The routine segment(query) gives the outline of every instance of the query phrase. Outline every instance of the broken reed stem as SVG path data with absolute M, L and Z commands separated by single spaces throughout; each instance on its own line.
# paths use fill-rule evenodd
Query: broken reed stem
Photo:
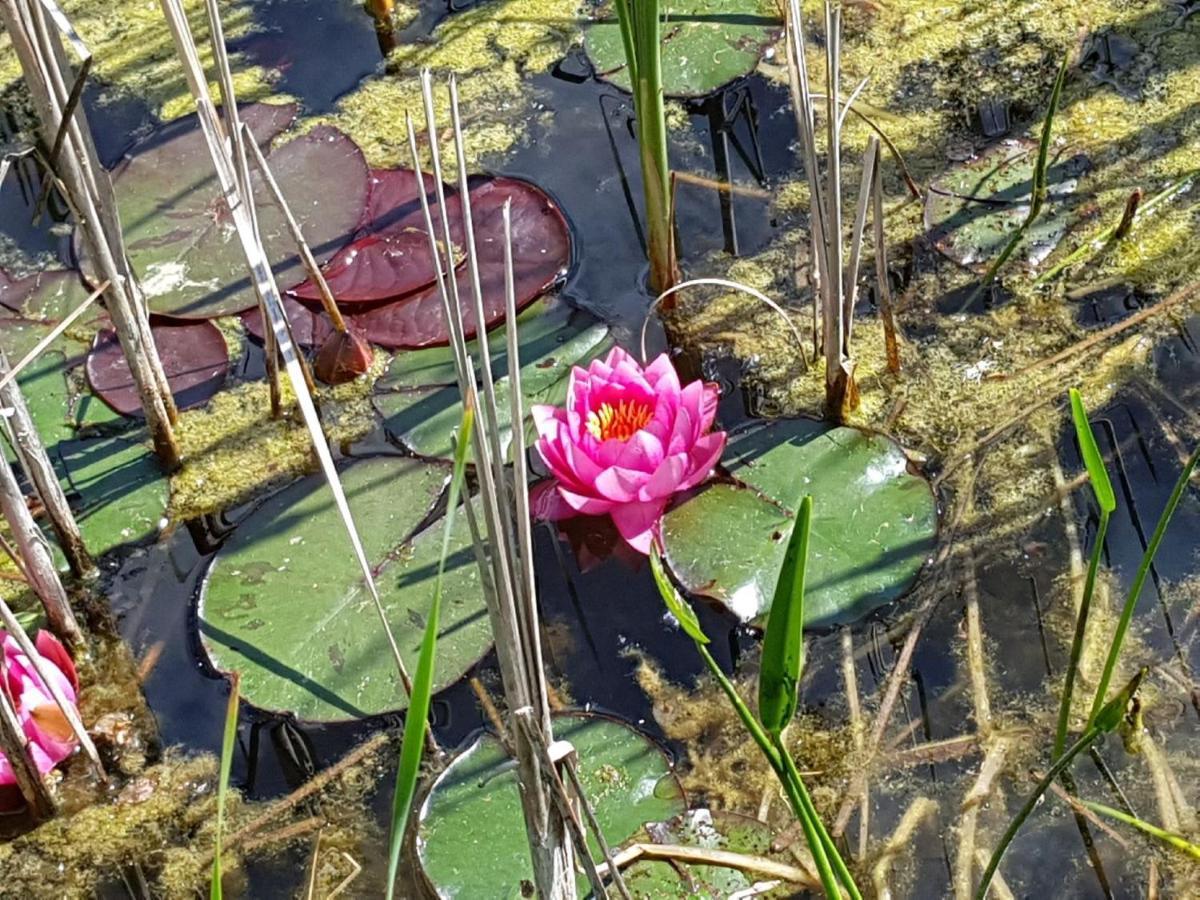
M 849 722 L 855 752 L 861 760 L 865 746 L 864 726 L 862 716 L 853 646 L 853 636 L 849 627 L 841 629 L 842 669 L 846 692 Z M 865 858 L 869 839 L 869 785 L 864 778 L 862 801 L 860 805 L 859 822 L 858 858 Z
M 75 737 L 97 776 L 102 780 L 107 781 L 106 772 L 95 747 L 78 713 L 76 706 L 67 699 L 56 682 L 50 676 L 43 663 L 43 659 L 5 601 L 0 597 L 0 620 L 6 632 L 13 638 L 24 653 L 48 692 L 68 723 Z
M 858 282 L 861 254 L 868 210 L 871 199 L 871 186 L 875 178 L 878 161 L 879 141 L 873 134 L 869 139 L 862 163 L 862 175 L 850 245 L 850 252 L 845 279 L 845 296 L 843 310 L 843 333 L 844 353 L 850 355 L 851 339 L 854 313 L 858 292 Z
M 492 392 L 487 393 L 487 406 L 480 402 L 475 366 L 466 345 L 458 285 L 452 258 L 442 259 L 453 245 L 443 181 L 431 76 L 427 69 L 421 72 L 422 97 L 443 241 L 439 243 L 425 193 L 419 195 L 443 312 L 449 327 L 458 384 L 465 404 L 484 409 L 480 427 L 471 434 L 475 466 L 481 490 L 478 496 L 483 515 L 484 535 L 479 533 L 471 503 L 467 503 L 468 521 L 472 528 L 482 581 L 492 586 L 485 594 L 509 711 L 533 707 L 533 716 L 547 746 L 553 743 L 537 633 L 536 599 L 524 583 L 522 561 L 514 540 L 513 507 L 502 503 L 506 492 L 504 458 L 498 454 L 499 432 L 487 435 L 499 419 Z M 547 788 L 543 762 L 536 746 L 522 728 L 509 728 L 517 763 L 522 810 L 531 851 L 535 886 L 540 897 L 557 898 L 575 896 L 574 855 L 568 836 L 568 824 Z M 458 197 L 463 206 L 469 259 L 475 246 L 469 218 L 470 194 L 466 184 L 462 135 L 457 113 L 457 87 L 451 79 L 451 109 L 462 188 Z M 408 122 L 410 150 L 418 183 L 423 180 L 412 121 Z M 478 340 L 485 391 L 491 377 L 487 341 Z M 476 259 L 471 259 L 470 280 L 476 311 L 481 307 Z M 514 451 L 523 451 L 523 421 L 512 422 Z M 516 320 L 507 323 L 511 332 L 516 333 Z M 486 554 L 479 538 L 486 537 Z M 513 489 L 528 490 L 523 483 Z
M 877 301 L 884 334 L 888 372 L 899 375 L 901 365 L 893 305 L 887 267 L 887 250 L 884 229 L 884 218 L 882 180 L 882 167 L 877 160 L 871 184 L 871 191 L 873 202 L 873 232 L 875 256 Z
M 35 494 L 40 500 L 59 544 L 71 570 L 77 577 L 86 577 L 95 573 L 95 567 L 88 553 L 80 530 L 52 463 L 41 441 L 18 384 L 10 379 L 0 387 L 0 416 L 5 417 L 4 427 L 11 443 L 13 451 Z M 0 373 L 8 373 L 8 364 L 4 352 L 0 349 Z
M 892 895 L 888 883 L 888 877 L 893 861 L 902 853 L 908 849 L 917 830 L 925 820 L 936 816 L 939 808 L 935 800 L 927 797 L 918 797 L 906 809 L 897 826 L 879 854 L 872 869 L 872 879 L 877 900 L 890 900 Z
M 956 900 L 970 900 L 973 894 L 974 872 L 977 864 L 976 855 L 976 843 L 979 812 L 993 792 L 996 778 L 1001 774 L 1010 749 L 1010 741 L 1000 737 L 990 744 L 975 781 L 965 796 L 961 806 L 962 813 L 958 829 L 954 865 L 954 891 Z
M 168 472 L 179 466 L 180 452 L 173 430 L 178 413 L 151 334 L 143 298 L 127 258 L 110 177 L 100 164 L 82 105 L 73 106 L 63 78 L 68 66 L 58 29 L 71 29 L 65 17 L 50 0 L 0 0 L 0 18 L 18 56 L 39 124 L 40 134 L 45 146 L 62 146 L 55 164 L 55 176 L 67 202 L 73 210 L 89 260 L 108 287 L 103 296 L 138 393 L 155 450 Z M 44 6 L 53 11 L 54 29 L 47 23 Z M 72 30 L 66 32 L 81 47 Z
M 0 653 L 0 750 L 7 759 L 18 787 L 28 806 L 31 817 L 38 822 L 52 818 L 57 812 L 56 802 L 39 774 L 29 749 L 32 742 L 26 737 L 15 708 L 15 703 L 8 693 L 6 672 L 2 653 Z
M 77 649 L 85 646 L 85 640 L 70 604 L 45 537 L 35 522 L 16 478 L 6 461 L 0 460 L 0 509 L 11 530 L 31 585 L 41 601 L 51 631 L 68 645 Z
M 341 333 L 347 333 L 347 326 L 320 268 L 307 242 L 303 236 L 301 227 L 293 215 L 282 191 L 270 170 L 264 155 L 254 138 L 247 125 L 242 123 L 243 145 L 248 147 L 257 168 L 267 185 L 274 204 L 284 217 L 292 236 L 296 243 L 303 263 L 310 277 L 318 288 L 323 308 L 330 319 L 335 330 Z

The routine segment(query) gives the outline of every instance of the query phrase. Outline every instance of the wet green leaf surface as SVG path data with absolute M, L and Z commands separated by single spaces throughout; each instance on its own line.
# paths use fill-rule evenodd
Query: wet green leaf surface
M 440 896 L 466 898 L 521 898 L 523 881 L 533 881 L 528 844 L 517 789 L 516 768 L 493 735 L 484 734 L 455 758 L 438 780 L 422 807 L 417 846 L 423 871 Z M 646 824 L 679 816 L 686 807 L 686 800 L 659 746 L 622 723 L 600 717 L 572 715 L 554 719 L 554 739 L 569 741 L 578 752 L 580 778 L 608 843 L 615 848 Z M 587 878 L 577 877 L 581 896 L 587 892 Z
M 290 486 L 269 499 L 242 522 L 217 555 L 203 589 L 199 612 L 202 643 L 215 668 L 241 671 L 245 701 L 263 709 L 291 711 L 304 720 L 337 720 L 406 708 L 407 701 L 373 603 L 324 479 L 313 475 Z M 431 605 L 442 536 L 439 519 L 410 539 L 441 493 L 449 473 L 446 467 L 399 457 L 385 456 L 355 461 L 341 470 L 342 481 L 399 649 L 410 671 L 415 668 L 427 613 Z M 491 646 L 491 636 L 465 515 L 456 520 L 446 566 L 435 692 L 458 680 Z
M 850 428 L 831 428 L 812 420 L 794 419 L 755 424 L 732 434 L 722 463 L 742 485 L 712 484 L 670 511 L 663 519 L 664 558 L 687 591 L 717 599 L 743 620 L 754 620 L 767 613 L 783 560 L 793 512 L 804 493 L 813 495 L 813 512 L 805 595 L 805 624 L 819 626 L 852 621 L 900 596 L 909 586 L 934 546 L 937 527 L 936 507 L 928 482 L 909 471 L 907 458 L 891 439 Z
M 778 18 L 763 14 L 763 6 L 756 0 L 679 0 L 662 3 L 662 77 L 667 96 L 692 97 L 710 94 L 729 82 L 753 72 L 763 54 L 781 31 L 782 25 Z M 608 8 L 602 19 L 585 28 L 585 43 L 588 55 L 598 74 L 625 90 L 630 90 L 630 81 L 615 10 Z
M 398 354 L 379 383 L 374 403 L 384 418 L 388 433 L 417 455 L 448 460 L 452 454 L 451 438 L 463 414 L 450 349 L 443 347 Z M 573 366 L 583 365 L 606 352 L 613 345 L 608 329 L 586 313 L 559 303 L 541 301 L 518 318 L 523 396 L 527 413 L 526 430 L 532 432 L 527 410 L 533 404 L 562 404 L 566 399 L 568 377 Z M 506 449 L 511 439 L 510 393 L 504 328 L 489 335 L 502 429 L 502 444 Z M 472 353 L 477 353 L 477 342 L 471 341 Z

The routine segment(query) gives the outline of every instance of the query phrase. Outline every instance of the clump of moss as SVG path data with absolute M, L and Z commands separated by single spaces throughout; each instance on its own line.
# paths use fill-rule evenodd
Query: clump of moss
M 191 112 L 194 106 L 159 4 L 142 0 L 110 0 L 100 3 L 83 0 L 67 0 L 60 4 L 93 55 L 93 77 L 101 86 L 98 103 L 103 106 L 131 99 L 148 105 L 152 113 L 165 120 Z M 272 94 L 274 73 L 261 67 L 244 65 L 235 55 L 232 64 L 238 97 L 245 102 L 260 99 Z M 255 28 L 253 10 L 246 5 L 220 0 L 222 19 L 227 41 L 243 37 Z M 208 31 L 204 0 L 184 0 L 184 6 L 196 37 L 201 61 L 209 72 L 213 71 L 211 47 L 205 37 Z M 6 36 L 0 36 L 0 85 L 7 85 L 21 77 L 19 64 Z M 213 84 L 213 96 L 220 95 Z
M 283 414 L 277 420 L 270 417 L 269 386 L 263 382 L 246 383 L 217 394 L 205 407 L 182 413 L 176 430 L 184 462 L 171 479 L 170 518 L 182 521 L 227 509 L 267 487 L 315 470 L 311 439 L 298 410 L 287 378 L 283 380 Z M 387 357 L 377 352 L 372 370 L 350 383 L 319 389 L 316 396 L 327 436 L 334 442 L 346 444 L 365 436 L 376 424 L 369 397 L 372 383 L 386 365 Z
M 365 79 L 353 93 L 344 98 L 333 115 L 303 123 L 306 128 L 322 120 L 343 129 L 363 148 L 369 162 L 375 166 L 411 165 L 404 113 L 412 114 L 420 133 L 425 128 L 418 73 L 425 67 L 433 71 L 437 84 L 434 97 L 440 128 L 449 122 L 449 100 L 442 85 L 447 75 L 454 74 L 458 82 L 467 165 L 475 169 L 483 159 L 496 158 L 521 140 L 530 121 L 538 114 L 523 77 L 547 69 L 579 38 L 576 0 L 507 0 L 475 7 L 448 18 L 437 27 L 429 40 L 400 45 L 389 56 L 385 73 Z M 442 153 L 446 178 L 454 178 L 458 170 L 451 154 Z M 428 149 L 422 150 L 422 165 L 429 166 Z

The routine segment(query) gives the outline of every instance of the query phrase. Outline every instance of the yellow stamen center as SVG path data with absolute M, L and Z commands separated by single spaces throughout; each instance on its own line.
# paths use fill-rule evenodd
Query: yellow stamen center
M 589 412 L 586 427 L 593 437 L 599 440 L 615 439 L 624 442 L 628 440 L 648 423 L 652 415 L 651 407 L 643 403 L 632 401 L 621 401 L 615 405 L 605 402 L 596 410 Z

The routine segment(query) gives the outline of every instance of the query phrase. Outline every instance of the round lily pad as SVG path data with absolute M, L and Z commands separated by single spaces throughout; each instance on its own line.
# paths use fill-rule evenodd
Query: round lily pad
M 420 198 L 422 191 L 414 171 L 407 169 L 371 170 L 365 226 L 355 240 L 333 256 L 322 270 L 326 282 L 339 305 L 354 305 L 395 299 L 432 285 L 435 275 Z M 433 177 L 426 175 L 423 179 L 423 189 L 436 227 L 440 216 Z M 461 259 L 462 224 L 457 201 L 448 206 L 452 213 L 451 227 L 456 249 L 455 257 Z M 295 297 L 312 301 L 320 301 L 319 289 L 309 280 L 290 290 Z
M 466 898 L 524 898 L 522 882 L 532 882 L 532 867 L 518 792 L 516 765 L 493 735 L 486 732 L 457 755 L 436 781 L 420 810 L 417 846 L 421 870 L 438 896 Z M 617 846 L 638 831 L 644 823 L 671 819 L 686 810 L 686 798 L 662 750 L 645 736 L 622 723 L 604 717 L 573 715 L 556 716 L 553 725 L 555 739 L 569 741 L 578 752 L 581 782 L 609 846 Z M 586 878 L 577 878 L 582 896 L 587 887 Z
M 675 863 L 659 860 L 640 860 L 623 871 L 624 880 L 633 897 L 643 900 L 723 900 L 737 896 L 783 900 L 803 894 L 803 885 L 747 871 L 719 866 Z M 790 853 L 772 851 L 774 834 L 769 825 L 752 818 L 733 813 L 696 809 L 668 822 L 649 824 L 635 839 L 640 842 L 679 845 L 707 850 L 723 851 L 767 859 L 794 868 L 797 863 Z M 749 891 L 754 885 L 761 885 L 761 890 Z
M 385 418 L 384 424 L 388 434 L 419 456 L 448 459 L 452 456 L 452 438 L 461 420 L 462 406 L 449 347 L 435 347 L 397 355 L 377 385 L 374 406 Z M 613 344 L 608 328 L 586 312 L 558 303 L 543 302 L 518 318 L 522 390 L 527 418 L 526 427 L 532 441 L 532 426 L 528 411 L 533 404 L 560 404 L 565 402 L 571 369 L 605 353 Z M 501 429 L 501 445 L 506 451 L 511 439 L 510 382 L 507 376 L 506 327 L 488 335 Z M 471 342 L 472 353 L 477 357 L 476 342 Z
M 307 304 L 285 294 L 282 299 L 285 314 L 291 327 L 291 334 L 296 343 L 307 348 L 321 347 L 334 330 L 329 318 L 318 304 L 314 305 Z M 241 320 L 248 334 L 261 343 L 265 333 L 262 316 L 257 306 L 241 314 Z M 348 317 L 347 328 L 357 328 Z
M 0 306 L 20 317 L 43 320 L 60 320 L 64 318 L 86 300 L 91 293 L 83 284 L 77 271 L 71 270 L 52 270 L 17 279 L 0 270 Z M 96 316 L 102 314 L 103 308 L 97 304 L 94 308 Z M 93 314 L 84 313 L 85 320 Z
M 928 481 L 914 472 L 902 449 L 888 437 L 847 427 L 831 427 L 812 420 L 794 419 L 755 423 L 731 434 L 722 464 L 739 482 L 711 484 L 668 512 L 662 523 L 665 558 L 680 584 L 691 593 L 715 598 L 746 622 L 756 620 L 769 610 L 796 508 L 806 493 L 814 498 L 806 582 L 805 623 L 814 627 L 853 621 L 899 597 L 907 590 L 934 547 L 937 530 L 937 508 Z
M 662 76 L 665 94 L 674 97 L 698 97 L 713 93 L 733 80 L 750 74 L 781 33 L 782 23 L 777 16 L 764 15 L 760 0 L 673 0 L 662 4 L 661 44 L 662 48 Z M 615 10 L 610 5 L 598 20 L 584 29 L 586 49 L 597 75 L 628 91 L 631 87 L 624 46 Z
M 185 409 L 200 405 L 212 397 L 222 385 L 228 370 L 228 349 L 221 331 L 209 322 L 177 323 L 166 319 L 151 322 L 151 333 L 177 407 Z M 116 412 L 131 417 L 143 417 L 141 400 L 115 330 L 106 327 L 97 334 L 86 362 L 87 380 L 93 391 Z
M 152 312 L 179 318 L 201 319 L 241 312 L 256 303 L 242 250 L 195 116 L 172 123 L 137 145 L 115 173 L 114 186 L 128 251 Z M 322 262 L 349 242 L 360 222 L 367 196 L 367 166 L 360 150 L 345 134 L 323 125 L 274 149 L 268 156 L 269 165 L 316 258 Z M 256 171 L 252 171 L 259 229 L 269 262 L 281 289 L 305 278 L 291 233 Z M 296 107 L 258 104 L 241 109 L 241 117 L 264 148 L 293 121 Z
M 1036 143 L 1024 139 L 1002 141 L 938 178 L 927 193 L 924 219 L 931 240 L 941 253 L 963 266 L 985 271 L 990 260 L 1001 251 L 1027 216 L 1038 149 Z M 1050 158 L 1047 170 L 1048 196 L 1041 212 L 1028 229 L 1017 250 L 1032 267 L 1038 265 L 1053 251 L 1074 219 L 1076 203 L 1074 196 L 1079 179 L 1088 169 L 1087 157 L 1060 152 Z
M 198 612 L 201 641 L 214 668 L 241 672 L 243 697 L 264 710 L 287 710 L 306 720 L 338 720 L 404 709 L 408 702 L 371 598 L 327 485 L 320 475 L 301 480 L 269 498 L 241 523 L 219 551 L 202 589 Z M 435 504 L 448 478 L 448 468 L 394 455 L 355 460 L 342 470 L 341 478 L 393 632 L 409 671 L 414 671 L 431 601 L 443 535 L 441 519 L 413 535 Z M 454 683 L 489 650 L 492 640 L 465 515 L 456 519 L 445 572 L 435 691 Z

